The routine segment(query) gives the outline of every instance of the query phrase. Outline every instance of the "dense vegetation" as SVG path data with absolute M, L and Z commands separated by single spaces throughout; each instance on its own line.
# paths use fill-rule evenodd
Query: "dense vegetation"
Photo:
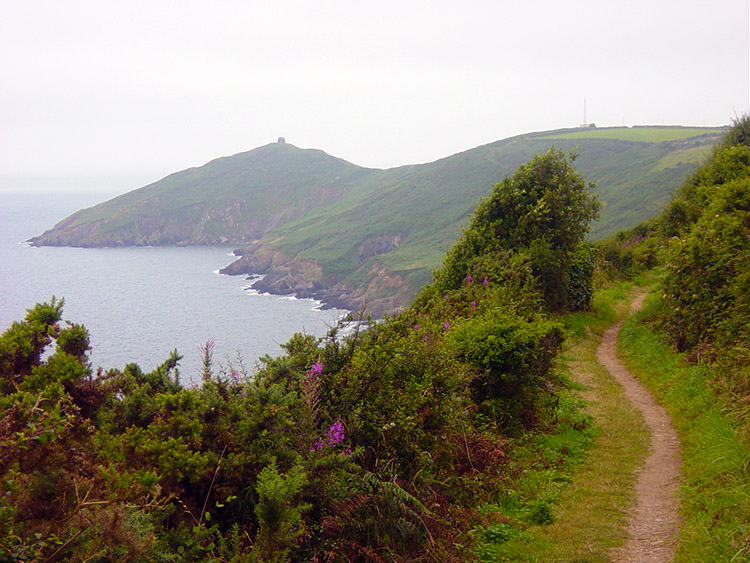
M 663 267 L 662 279 L 648 314 L 650 321 L 678 351 L 687 353 L 693 361 L 702 361 L 722 367 L 721 386 L 735 396 L 735 403 L 740 406 L 750 391 L 750 311 L 750 116 L 744 116 L 736 121 L 704 164 L 687 179 L 660 217 L 616 236 L 602 245 L 601 253 L 604 270 L 631 273 L 658 265 Z
M 62 300 L 38 304 L 0 336 L 0 488 L 0 554 L 8 560 L 116 561 L 121 560 L 176 561 L 465 561 L 475 559 L 473 526 L 484 521 L 480 505 L 502 491 L 512 437 L 567 424 L 560 408 L 555 358 L 562 341 L 562 327 L 549 312 L 588 307 L 592 259 L 582 240 L 599 206 L 564 153 L 553 150 L 537 157 L 500 183 L 480 206 L 455 248 L 409 310 L 375 324 L 362 318 L 346 336 L 336 327 L 321 341 L 299 333 L 284 345 L 283 356 L 262 358 L 262 368 L 252 375 L 241 365 L 215 366 L 209 342 L 205 347 L 204 380 L 198 389 L 180 385 L 177 353 L 150 374 L 133 365 L 94 374 L 86 356 L 90 341 L 85 327 L 62 322 Z M 542 503 L 517 512 L 532 523 L 550 521 L 550 507 Z
M 288 143 L 272 144 L 168 176 L 160 181 L 71 216 L 34 241 L 38 244 L 72 245 L 201 244 L 232 243 L 245 257 L 226 271 L 233 273 L 267 273 L 256 289 L 278 293 L 299 293 L 356 311 L 366 303 L 374 315 L 407 306 L 460 235 L 478 198 L 488 196 L 492 184 L 537 154 L 547 151 L 552 143 L 566 151 L 578 150 L 577 168 L 596 185 L 595 192 L 604 204 L 600 219 L 591 225 L 594 240 L 631 226 L 661 212 L 676 187 L 692 171 L 719 137 L 721 129 L 676 127 L 615 128 L 562 130 L 524 135 L 488 144 L 431 163 L 380 170 L 362 168 L 315 150 L 301 150 Z

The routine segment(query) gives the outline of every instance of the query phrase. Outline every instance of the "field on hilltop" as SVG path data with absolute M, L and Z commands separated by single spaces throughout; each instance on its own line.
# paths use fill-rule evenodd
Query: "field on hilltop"
M 543 136 L 546 139 L 610 139 L 624 141 L 655 143 L 682 140 L 702 135 L 716 135 L 716 128 L 712 127 L 651 126 L 636 126 L 632 127 L 611 127 L 599 128 L 593 127 Z

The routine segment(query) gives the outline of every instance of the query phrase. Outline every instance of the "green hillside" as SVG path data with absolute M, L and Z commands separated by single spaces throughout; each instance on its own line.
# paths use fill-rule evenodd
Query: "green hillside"
M 244 258 L 225 270 L 227 274 L 266 273 L 258 289 L 322 298 L 330 304 L 356 309 L 366 303 L 376 314 L 408 303 L 467 224 L 471 211 L 496 183 L 538 153 L 544 153 L 553 145 L 564 151 L 577 151 L 576 165 L 605 205 L 590 235 L 597 240 L 660 213 L 678 184 L 699 164 L 718 138 L 722 129 L 643 127 L 635 128 L 573 129 L 528 134 L 485 145 L 430 163 L 383 170 L 361 168 L 318 151 L 299 149 L 289 144 L 272 144 L 168 176 L 163 180 L 71 216 L 32 242 L 39 245 L 108 246 L 114 245 L 252 243 L 239 250 Z
M 181 244 L 214 244 L 224 242 L 244 242 L 257 239 L 277 224 L 287 222 L 317 206 L 329 205 L 372 171 L 351 164 L 316 150 L 301 150 L 290 145 L 275 143 L 233 156 L 216 159 L 199 168 L 193 168 L 172 174 L 159 181 L 70 216 L 32 242 L 39 245 L 90 246 L 115 246 Z

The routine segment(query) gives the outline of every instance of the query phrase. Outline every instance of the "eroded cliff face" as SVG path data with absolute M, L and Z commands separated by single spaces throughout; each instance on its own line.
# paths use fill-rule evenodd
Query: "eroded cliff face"
M 369 258 L 387 253 L 398 248 L 405 239 L 406 235 L 402 233 L 393 233 L 391 234 L 385 234 L 366 238 L 359 247 L 358 255 L 361 262 Z
M 413 297 L 409 281 L 400 275 L 389 272 L 386 267 L 369 259 L 384 254 L 398 247 L 406 239 L 402 232 L 366 238 L 359 247 L 360 268 L 353 275 L 345 279 L 326 273 L 320 263 L 308 258 L 290 258 L 281 252 L 274 251 L 271 245 L 258 242 L 235 250 L 238 259 L 221 270 L 222 274 L 233 275 L 264 276 L 251 285 L 254 290 L 280 295 L 293 295 L 303 298 L 313 298 L 322 301 L 324 307 L 346 309 L 352 311 L 363 311 L 377 318 L 387 313 L 394 313 L 407 306 Z M 367 279 L 363 285 L 351 279 Z

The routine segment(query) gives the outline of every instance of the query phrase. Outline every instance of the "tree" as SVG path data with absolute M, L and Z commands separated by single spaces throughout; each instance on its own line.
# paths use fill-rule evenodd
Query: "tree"
M 538 286 L 549 309 L 554 311 L 571 309 L 571 272 L 578 256 L 587 255 L 579 251 L 592 221 L 597 218 L 600 204 L 580 175 L 572 166 L 576 154 L 569 155 L 552 147 L 547 153 L 535 156 L 530 162 L 519 167 L 515 173 L 496 184 L 490 196 L 479 204 L 469 226 L 446 258 L 442 270 L 435 274 L 436 284 L 442 289 L 456 289 L 471 272 L 472 266 L 477 258 L 490 253 L 507 250 L 528 255 Z

